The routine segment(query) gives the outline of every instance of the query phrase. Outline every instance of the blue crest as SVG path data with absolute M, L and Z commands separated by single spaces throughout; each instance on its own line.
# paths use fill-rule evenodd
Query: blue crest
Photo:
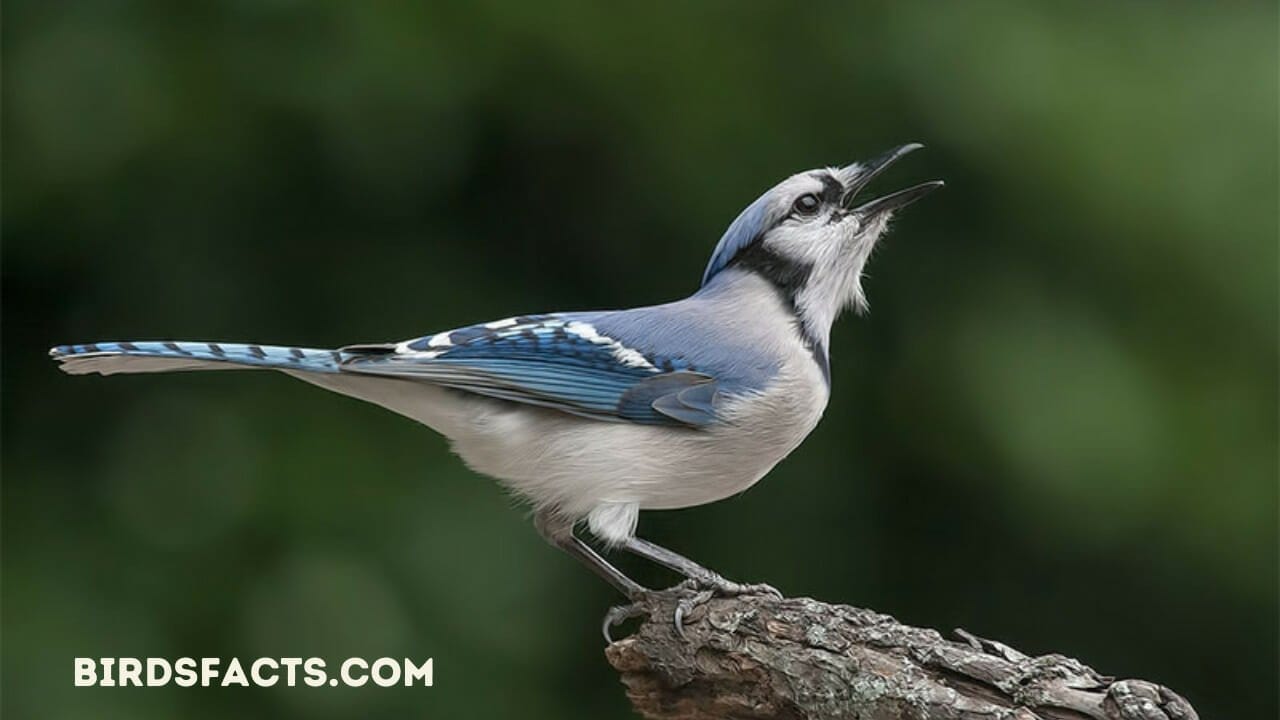
M 766 193 L 749 205 L 730 225 L 715 248 L 702 279 L 703 287 L 719 272 L 729 265 L 736 255 L 750 244 L 764 231 L 768 218 L 769 201 L 772 191 Z

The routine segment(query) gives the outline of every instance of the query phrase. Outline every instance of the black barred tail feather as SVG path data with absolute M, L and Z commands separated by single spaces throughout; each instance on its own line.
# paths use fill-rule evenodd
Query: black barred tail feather
M 342 351 L 250 344 L 179 341 L 129 341 L 56 346 L 50 350 L 50 356 L 61 364 L 61 369 L 70 374 L 101 374 L 162 372 L 248 368 L 261 368 L 328 373 L 337 373 L 345 355 Z

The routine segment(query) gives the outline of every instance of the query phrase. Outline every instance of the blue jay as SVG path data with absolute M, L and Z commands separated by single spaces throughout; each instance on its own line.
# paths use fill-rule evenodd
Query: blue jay
M 893 162 L 922 146 L 908 143 L 868 162 L 802 172 L 787 178 L 750 204 L 730 225 L 716 247 L 695 294 L 668 304 L 624 310 L 521 315 L 393 343 L 351 345 L 333 350 L 237 343 L 174 341 L 104 342 L 54 347 L 49 354 L 71 375 L 255 368 L 274 369 L 326 389 L 383 406 L 441 433 L 471 469 L 496 478 L 533 508 L 535 528 L 549 542 L 578 559 L 630 599 L 647 591 L 612 565 L 574 532 L 582 522 L 605 547 L 622 549 L 682 573 L 704 601 L 712 593 L 731 594 L 772 589 L 735 583 L 679 554 L 635 536 L 639 511 L 684 508 L 717 501 L 748 489 L 800 444 L 821 418 L 830 393 L 828 342 L 833 322 L 845 308 L 866 308 L 861 272 L 893 214 L 944 183 L 935 180 L 858 204 L 859 191 Z

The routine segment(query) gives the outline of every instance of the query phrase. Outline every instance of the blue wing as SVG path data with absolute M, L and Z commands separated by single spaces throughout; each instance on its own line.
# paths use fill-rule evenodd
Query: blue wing
M 341 364 L 342 371 L 416 379 L 476 394 L 555 409 L 595 419 L 661 425 L 701 427 L 716 421 L 717 379 L 677 357 L 648 354 L 599 333 L 587 315 L 561 314 L 518 317 L 454 330 L 387 346 L 353 346 L 342 350 L 352 356 Z

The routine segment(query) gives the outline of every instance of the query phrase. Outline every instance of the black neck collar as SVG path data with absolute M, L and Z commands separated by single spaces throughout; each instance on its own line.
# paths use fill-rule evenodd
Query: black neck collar
M 812 354 L 826 381 L 830 386 L 830 369 L 828 352 L 824 343 L 811 332 L 799 308 L 798 296 L 805 286 L 813 270 L 813 265 L 784 257 L 765 247 L 764 243 L 757 240 L 739 252 L 730 265 L 754 273 L 770 282 L 779 293 L 796 322 L 804 343 Z

